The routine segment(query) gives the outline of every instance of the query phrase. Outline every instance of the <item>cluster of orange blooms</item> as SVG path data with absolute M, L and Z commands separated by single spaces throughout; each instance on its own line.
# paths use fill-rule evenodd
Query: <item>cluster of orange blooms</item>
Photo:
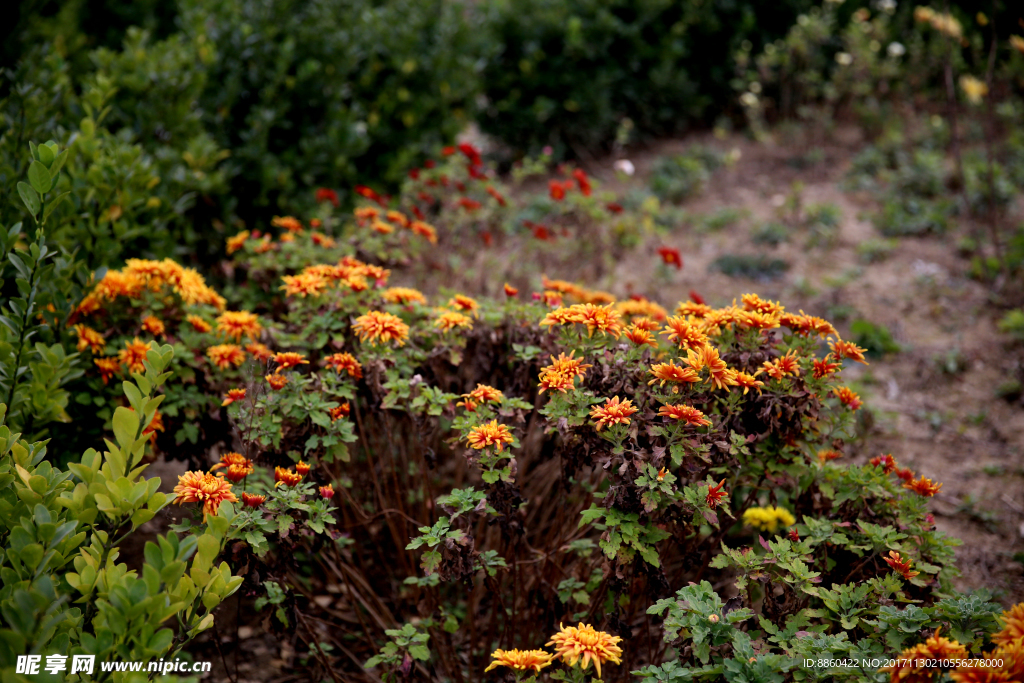
M 492 654 L 493 661 L 485 671 L 490 671 L 501 665 L 515 671 L 531 671 L 538 673 L 557 659 L 574 668 L 579 662 L 580 668 L 584 672 L 592 662 L 599 679 L 602 674 L 602 664 L 609 662 L 615 664 L 621 664 L 622 649 L 618 644 L 623 638 L 594 629 L 592 625 L 580 623 L 577 627 L 560 625 L 560 631 L 553 635 L 547 645 L 555 647 L 554 655 L 542 649 L 532 650 L 495 650 Z
M 333 287 L 344 287 L 354 292 L 362 292 L 369 288 L 371 281 L 379 285 L 385 284 L 390 276 L 390 271 L 379 266 L 367 264 L 351 256 L 344 256 L 335 264 L 319 264 L 308 266 L 297 274 L 283 276 L 284 283 L 280 288 L 287 296 L 316 297 Z
M 990 637 L 996 649 L 983 655 L 981 660 L 971 662 L 979 666 L 962 665 L 950 672 L 950 678 L 957 683 L 986 683 L 1024 681 L 1024 603 L 1020 603 L 1003 612 L 1000 618 L 1002 628 Z M 893 666 L 881 669 L 890 673 L 890 683 L 924 683 L 937 680 L 940 669 L 935 667 L 935 660 L 967 660 L 970 655 L 967 649 L 958 642 L 941 636 L 938 631 L 921 643 L 904 650 L 894 661 Z
M 938 483 L 933 483 L 931 479 L 927 478 L 922 475 L 916 480 L 914 472 L 908 468 L 899 468 L 894 457 L 890 454 L 883 454 L 869 460 L 871 465 L 883 468 L 883 473 L 887 475 L 894 472 L 903 483 L 903 488 L 914 492 L 925 497 L 931 497 L 937 494 L 944 484 Z
M 364 206 L 355 209 L 354 214 L 359 225 L 365 227 L 368 223 L 372 230 L 381 234 L 390 234 L 395 232 L 396 228 L 407 229 L 413 233 L 425 238 L 432 244 L 437 244 L 437 233 L 434 227 L 421 220 L 411 220 L 403 213 L 393 210 L 385 210 L 371 206 Z
M 710 340 L 731 326 L 741 329 L 766 330 L 786 326 L 798 335 L 835 335 L 836 339 L 829 341 L 832 352 L 823 362 L 832 366 L 827 375 L 840 366 L 830 360 L 847 358 L 866 364 L 864 350 L 852 343 L 841 340 L 833 326 L 823 319 L 801 313 L 788 314 L 779 303 L 763 300 L 754 293 L 742 296 L 743 308 L 734 305 L 716 310 L 702 303 L 686 302 L 679 304 L 676 316 L 665 316 L 663 327 L 645 314 L 651 312 L 652 302 L 631 301 L 625 306 L 584 303 L 553 309 L 540 322 L 540 326 L 557 326 L 580 325 L 586 327 L 588 338 L 596 332 L 618 339 L 623 333 L 635 344 L 656 346 L 652 333 L 657 330 L 686 355 L 680 366 L 673 361 L 652 364 L 650 371 L 654 378 L 648 383 L 673 384 L 697 383 L 701 381 L 700 372 L 706 368 L 708 375 L 706 381 L 715 390 L 728 390 L 734 386 L 742 388 L 745 395 L 750 389 L 761 391 L 765 383 L 756 377 L 762 373 L 781 382 L 786 376 L 802 374 L 795 349 L 780 358 L 765 362 L 753 375 L 728 367 Z M 568 391 L 590 366 L 563 354 L 540 372 L 540 390 Z M 627 401 L 620 403 L 617 397 L 591 411 L 599 430 L 611 424 L 629 424 L 629 417 L 637 410 Z M 697 425 L 710 424 L 698 410 L 688 406 L 665 406 L 659 414 Z M 863 405 L 858 396 L 846 386 L 834 390 L 841 403 L 854 410 Z M 567 283 L 545 280 L 545 285 L 568 291 Z M 635 317 L 627 328 L 622 321 L 623 311 Z

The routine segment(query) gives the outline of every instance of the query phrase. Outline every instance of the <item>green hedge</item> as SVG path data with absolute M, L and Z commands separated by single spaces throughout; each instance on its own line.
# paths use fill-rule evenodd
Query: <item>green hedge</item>
M 484 129 L 519 150 L 531 150 L 547 144 L 593 149 L 611 142 L 626 117 L 641 134 L 672 134 L 696 120 L 722 110 L 732 98 L 729 82 L 734 74 L 733 54 L 746 39 L 758 45 L 783 35 L 801 11 L 813 4 L 808 0 L 710 2 L 663 0 L 502 0 L 493 6 L 490 21 L 498 50 L 485 69 L 484 86 L 489 105 L 480 120 Z

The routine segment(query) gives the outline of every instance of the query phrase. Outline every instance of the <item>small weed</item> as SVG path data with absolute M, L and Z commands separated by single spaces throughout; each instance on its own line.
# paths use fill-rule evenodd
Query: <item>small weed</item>
M 939 370 L 941 372 L 948 375 L 957 375 L 965 371 L 968 365 L 968 360 L 960 348 L 954 346 L 943 353 L 933 356 L 933 362 Z
M 1024 384 L 1020 381 L 1016 379 L 1011 379 L 1003 382 L 996 387 L 995 393 L 996 397 L 1011 403 L 1018 401 L 1024 394 Z
M 710 177 L 711 173 L 723 163 L 723 155 L 708 148 L 696 147 L 684 154 L 659 159 L 654 166 L 650 183 L 652 191 L 663 201 L 680 202 L 699 194 Z
M 903 349 L 893 338 L 891 333 L 884 325 L 876 324 L 864 319 L 856 319 L 851 324 L 851 332 L 854 342 L 858 345 L 866 349 L 866 356 L 874 358 L 880 358 L 891 353 L 897 353 Z
M 1009 335 L 1013 338 L 1020 341 L 1024 341 L 1024 309 L 1016 309 L 1008 312 L 998 323 L 998 330 Z
M 964 496 L 956 510 L 957 514 L 963 514 L 968 517 L 971 521 L 981 524 L 990 532 L 994 532 L 998 530 L 999 520 L 999 515 L 995 511 L 978 508 L 978 502 L 973 495 L 968 494 Z
M 701 230 L 705 232 L 716 232 L 733 225 L 749 215 L 749 212 L 745 209 L 740 209 L 732 207 L 724 207 L 716 211 L 703 217 L 700 223 Z
M 877 228 L 883 235 L 890 237 L 932 234 L 941 234 L 946 231 L 953 208 L 953 201 L 946 199 L 933 200 L 895 194 L 885 199 L 881 211 L 873 218 Z
M 990 464 L 982 467 L 982 472 L 988 476 L 999 477 L 1006 475 L 1006 469 L 1004 465 L 1000 464 Z
M 883 239 L 872 238 L 858 244 L 856 249 L 860 260 L 865 263 L 877 263 L 886 260 L 890 255 L 899 245 L 899 241 L 893 238 Z
M 715 260 L 709 267 L 713 270 L 717 270 L 731 277 L 744 278 L 759 280 L 769 280 L 778 278 L 790 268 L 790 264 L 784 260 L 776 258 L 772 259 L 764 255 L 749 255 L 727 254 Z
M 845 304 L 836 304 L 827 308 L 827 314 L 829 318 L 838 322 L 845 322 L 858 313 L 858 311 L 852 306 Z
M 751 238 L 754 243 L 768 245 L 774 247 L 784 242 L 788 241 L 790 230 L 786 225 L 778 222 L 770 222 L 757 227 L 751 231 Z

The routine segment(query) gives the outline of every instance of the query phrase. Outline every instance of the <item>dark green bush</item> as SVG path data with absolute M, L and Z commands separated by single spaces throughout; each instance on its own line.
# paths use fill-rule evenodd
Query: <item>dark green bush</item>
M 697 147 L 683 154 L 659 158 L 653 169 L 650 183 L 652 191 L 663 201 L 679 202 L 698 194 L 710 178 L 710 173 L 723 164 L 723 154 L 709 148 Z
M 220 146 L 231 150 L 234 195 L 249 204 L 292 210 L 288 202 L 311 201 L 316 186 L 338 187 L 356 182 L 381 181 L 395 183 L 410 166 L 451 139 L 470 121 L 478 88 L 478 29 L 462 3 L 437 0 L 390 0 L 386 2 L 335 0 L 300 5 L 286 0 L 215 1 L 181 0 L 183 23 L 191 41 L 215 52 L 208 69 L 208 84 L 200 99 L 205 124 Z M 250 213 L 240 206 L 244 218 Z
M 729 81 L 733 71 L 733 53 L 745 39 L 759 43 L 784 35 L 796 14 L 812 4 L 801 0 L 772 3 L 747 0 L 731 3 L 683 3 L 670 0 L 503 0 L 495 4 L 492 25 L 499 52 L 488 62 L 483 83 L 489 104 L 480 121 L 483 128 L 517 149 L 532 149 L 548 144 L 592 148 L 611 141 L 624 118 L 629 118 L 641 134 L 672 134 L 710 111 L 711 105 L 731 100 Z
M 790 268 L 790 264 L 783 259 L 771 258 L 762 254 L 757 255 L 727 254 L 718 258 L 711 264 L 710 269 L 719 271 L 731 277 L 740 277 L 755 280 L 769 280 L 777 278 Z

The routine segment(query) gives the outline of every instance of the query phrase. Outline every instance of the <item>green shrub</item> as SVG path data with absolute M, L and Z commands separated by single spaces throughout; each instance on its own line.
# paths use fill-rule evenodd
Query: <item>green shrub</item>
M 901 345 L 894 340 L 890 331 L 884 325 L 876 324 L 864 319 L 856 319 L 851 324 L 851 333 L 853 341 L 858 345 L 866 349 L 866 356 L 873 358 L 879 358 L 891 353 L 897 353 L 902 350 Z
M 698 147 L 683 154 L 659 158 L 653 169 L 650 182 L 652 190 L 662 201 L 679 202 L 697 195 L 708 181 L 712 172 L 722 165 L 723 157 L 720 153 L 706 148 Z
M 782 259 L 768 257 L 764 255 L 749 255 L 727 254 L 716 259 L 709 267 L 713 270 L 717 270 L 731 277 L 740 277 L 757 280 L 768 280 L 777 278 L 790 268 L 790 264 Z
M 785 224 L 777 222 L 768 222 L 754 229 L 751 234 L 752 241 L 756 244 L 763 244 L 774 247 L 789 240 L 790 230 Z
M 745 39 L 760 43 L 784 34 L 796 13 L 811 4 L 797 0 L 782 3 L 738 2 L 727 5 L 711 3 L 680 3 L 669 0 L 503 0 L 496 4 L 491 22 L 494 41 L 500 46 L 485 68 L 484 89 L 489 105 L 480 119 L 481 127 L 518 150 L 532 150 L 551 143 L 559 149 L 600 146 L 613 140 L 621 124 L 628 118 L 636 131 L 645 134 L 666 134 L 681 130 L 691 121 L 706 114 L 713 103 L 726 100 L 733 53 Z
M 206 127 L 220 146 L 230 150 L 234 197 L 245 198 L 250 208 L 238 209 L 245 219 L 252 218 L 252 206 L 271 206 L 275 210 L 311 204 L 317 186 L 340 187 L 356 182 L 385 181 L 394 184 L 421 158 L 453 138 L 471 119 L 478 88 L 478 48 L 475 39 L 481 33 L 471 13 L 461 3 L 438 0 L 391 0 L 384 2 L 334 0 L 299 6 L 286 0 L 259 2 L 181 0 L 182 22 L 191 41 L 214 51 L 200 103 Z

